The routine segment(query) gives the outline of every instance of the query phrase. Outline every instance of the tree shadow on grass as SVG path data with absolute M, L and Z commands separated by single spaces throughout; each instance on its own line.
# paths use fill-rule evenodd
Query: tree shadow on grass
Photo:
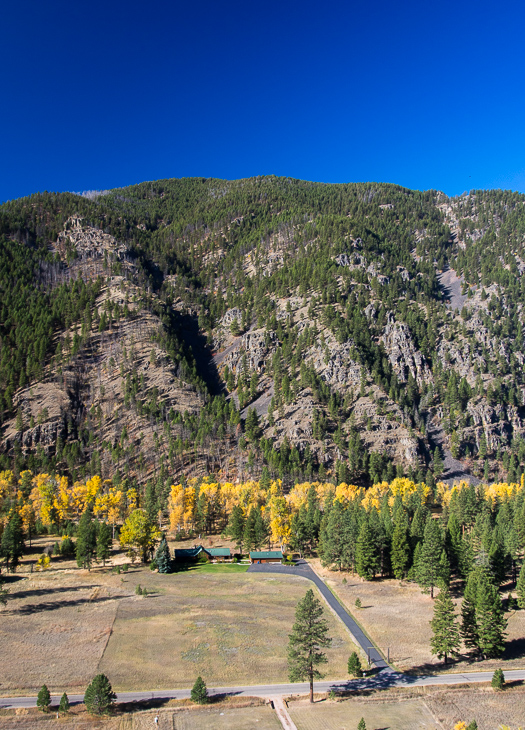
M 33 589 L 16 592 L 11 595 L 12 598 L 25 598 L 35 596 L 41 596 L 51 594 L 71 592 L 82 590 L 91 590 L 102 586 L 94 584 L 92 585 L 88 585 L 65 587 L 58 587 L 42 589 Z
M 51 601 L 28 605 L 5 611 L 3 615 L 30 615 L 41 612 L 57 610 L 63 608 L 70 608 L 79 607 L 85 605 L 92 605 L 101 604 L 109 601 L 120 600 L 127 598 L 131 596 L 100 596 L 102 597 L 88 598 L 73 600 Z

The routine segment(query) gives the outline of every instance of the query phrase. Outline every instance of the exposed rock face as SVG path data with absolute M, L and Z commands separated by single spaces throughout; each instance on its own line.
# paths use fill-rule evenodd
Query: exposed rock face
M 361 376 L 361 366 L 350 358 L 350 353 L 353 346 L 353 342 L 348 342 L 334 349 L 334 345 L 332 345 L 331 354 L 326 365 L 319 355 L 315 360 L 314 365 L 317 371 L 322 375 L 323 379 L 335 386 L 342 386 L 359 387 Z
M 72 216 L 65 222 L 64 229 L 58 236 L 55 246 L 55 250 L 60 254 L 62 258 L 66 258 L 68 250 L 68 246 L 72 246 L 75 250 L 77 254 L 83 258 L 92 258 L 104 256 L 104 252 L 111 252 L 119 257 L 127 251 L 127 247 L 119 243 L 114 237 L 84 223 L 82 218 L 77 216 Z
M 410 372 L 420 388 L 423 384 L 433 380 L 430 370 L 421 353 L 414 345 L 408 326 L 404 323 L 395 321 L 390 313 L 381 338 L 388 355 L 389 360 L 400 382 L 406 383 Z

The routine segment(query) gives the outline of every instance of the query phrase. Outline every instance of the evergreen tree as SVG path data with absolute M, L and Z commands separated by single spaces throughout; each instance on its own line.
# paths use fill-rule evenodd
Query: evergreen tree
M 246 551 L 254 550 L 257 541 L 256 532 L 256 514 L 258 510 L 257 508 L 252 506 L 248 514 L 244 524 L 243 543 Z
M 8 520 L 3 532 L 0 544 L 0 549 L 2 557 L 4 557 L 7 569 L 14 571 L 24 550 L 24 535 L 21 517 L 16 511 L 13 511 Z
M 422 587 L 425 592 L 430 591 L 432 599 L 434 595 L 434 589 L 442 577 L 440 571 L 440 560 L 443 541 L 437 520 L 436 520 L 429 515 L 425 527 L 421 550 L 416 568 L 416 577 L 418 584 Z
M 460 633 L 466 647 L 470 649 L 477 649 L 478 645 L 478 628 L 476 618 L 476 608 L 477 586 L 479 571 L 473 571 L 469 576 L 465 587 L 463 600 L 461 608 L 461 626 Z
M 444 663 L 447 664 L 448 656 L 457 656 L 459 652 L 460 644 L 459 626 L 456 620 L 456 616 L 454 604 L 447 588 L 443 587 L 440 591 L 435 601 L 433 618 L 430 623 L 433 632 L 433 636 L 431 640 L 431 648 L 432 654 L 436 654 L 439 659 L 444 658 Z
M 241 505 L 235 505 L 232 510 L 227 528 L 227 532 L 234 541 L 239 552 L 242 552 L 244 540 L 244 532 L 245 520 Z
M 363 672 L 361 663 L 356 651 L 350 655 L 348 662 L 348 672 L 351 676 L 356 677 L 362 677 Z
M 68 697 L 66 693 L 64 692 L 61 698 L 59 706 L 59 712 L 63 713 L 67 713 L 70 709 L 70 705 Z
M 51 702 L 51 698 L 49 690 L 45 684 L 44 684 L 38 693 L 36 705 L 44 712 L 48 712 Z
M 172 564 L 170 552 L 166 537 L 167 536 L 163 533 L 160 543 L 155 554 L 155 561 L 157 565 L 159 573 L 167 574 L 172 572 Z
M 494 690 L 502 690 L 505 684 L 505 679 L 503 671 L 500 669 L 495 669 L 491 682 L 491 685 Z
M 363 517 L 356 548 L 356 569 L 359 576 L 371 580 L 377 572 L 379 567 L 379 563 L 376 545 L 374 541 L 372 532 L 366 513 Z
M 196 680 L 193 687 L 191 691 L 191 700 L 196 703 L 201 704 L 208 704 L 208 695 L 207 688 L 201 676 L 199 676 Z
M 397 521 L 396 521 L 392 538 L 391 561 L 394 574 L 397 580 L 402 580 L 407 571 L 410 559 L 410 545 L 408 537 L 408 523 L 405 515 L 403 512 Z
M 96 540 L 96 551 L 97 561 L 102 561 L 104 566 L 106 561 L 111 556 L 112 540 L 112 531 L 110 527 L 106 522 L 100 523 Z
M 86 690 L 84 698 L 84 703 L 87 709 L 90 713 L 100 715 L 108 712 L 113 708 L 116 695 L 113 691 L 111 685 L 107 676 L 103 674 L 98 674 L 92 681 Z
M 364 718 L 362 717 L 359 722 L 357 728 L 357 730 L 366 730 L 366 724 Z
M 506 621 L 500 596 L 497 590 L 485 573 L 481 573 L 478 581 L 476 593 L 476 620 L 478 636 L 478 648 L 481 655 L 488 658 L 498 657 L 503 653 L 505 646 L 505 635 Z
M 86 508 L 79 522 L 77 533 L 76 554 L 76 559 L 78 567 L 86 568 L 90 569 L 95 555 L 97 539 L 96 528 L 92 518 L 91 510 Z
M 0 576 L 0 604 L 6 605 L 7 603 L 7 598 L 10 590 L 5 588 Z
M 309 680 L 310 686 L 310 702 L 313 702 L 313 685 L 314 679 L 319 679 L 323 676 L 316 667 L 327 662 L 326 655 L 319 650 L 330 646 L 332 640 L 328 636 L 328 626 L 326 621 L 323 617 L 323 608 L 319 600 L 315 598 L 313 590 L 309 589 L 304 597 L 297 605 L 295 616 L 295 622 L 292 628 L 292 632 L 289 636 L 288 655 L 289 677 L 291 682 Z
M 254 531 L 255 537 L 254 546 L 256 550 L 260 549 L 270 534 L 270 531 L 268 523 L 263 516 L 260 508 L 257 508 L 256 512 L 255 527 Z
M 519 574 L 516 588 L 517 596 L 517 600 L 519 608 L 524 609 L 525 607 L 525 560 L 521 567 Z
M 466 728 L 466 730 L 478 730 L 478 726 L 476 721 L 474 719 Z

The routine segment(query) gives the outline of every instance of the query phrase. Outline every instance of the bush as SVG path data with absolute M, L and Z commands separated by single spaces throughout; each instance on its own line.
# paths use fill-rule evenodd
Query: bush
M 362 603 L 360 598 L 358 596 L 355 601 L 355 607 L 359 609 L 362 608 Z
M 207 554 L 203 549 L 198 555 L 196 561 L 198 563 L 204 564 L 209 562 L 209 558 Z
M 496 669 L 494 673 L 492 678 L 491 685 L 494 690 L 502 690 L 505 684 L 505 680 L 503 672 L 501 669 Z
M 158 566 L 155 560 L 152 560 L 149 567 L 151 571 L 154 571 L 158 569 Z
M 208 694 L 206 686 L 201 676 L 199 676 L 196 681 L 191 691 L 191 700 L 196 703 L 201 704 L 206 704 L 208 701 Z
M 75 544 L 69 536 L 65 536 L 62 540 L 60 547 L 60 552 L 61 556 L 66 558 L 75 556 Z
M 140 585 L 141 584 L 137 584 L 136 588 L 135 589 L 135 594 L 138 595 L 143 595 L 143 591 Z

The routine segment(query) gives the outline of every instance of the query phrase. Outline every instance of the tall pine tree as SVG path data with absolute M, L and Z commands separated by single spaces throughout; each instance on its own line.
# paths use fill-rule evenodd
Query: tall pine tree
M 449 656 L 457 656 L 461 645 L 459 630 L 459 625 L 456 620 L 455 607 L 449 592 L 448 588 L 444 587 L 440 591 L 435 601 L 433 618 L 430 623 L 433 632 L 433 636 L 431 640 L 431 648 L 432 654 L 436 654 L 440 659 L 443 658 L 446 665 Z

